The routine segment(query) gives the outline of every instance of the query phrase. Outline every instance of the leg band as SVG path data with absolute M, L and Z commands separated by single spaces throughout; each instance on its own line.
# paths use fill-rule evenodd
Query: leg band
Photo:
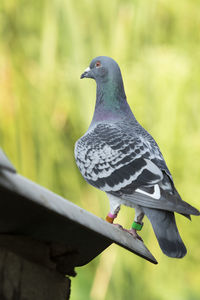
M 110 223 L 113 223 L 113 220 L 118 216 L 115 214 L 109 213 L 106 218 L 106 221 Z
M 109 212 L 108 217 L 113 218 L 111 219 L 115 219 L 117 216 L 117 214 L 113 214 Z
M 140 231 L 142 229 L 143 225 L 143 223 L 139 223 L 134 221 L 132 225 L 132 228 L 138 231 Z

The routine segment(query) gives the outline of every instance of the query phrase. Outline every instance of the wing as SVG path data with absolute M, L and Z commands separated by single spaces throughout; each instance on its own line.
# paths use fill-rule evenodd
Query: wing
M 98 124 L 95 128 L 86 133 L 76 144 L 75 149 L 75 156 L 77 164 L 83 176 L 88 183 L 106 192 L 116 192 L 123 189 L 123 193 L 129 193 L 130 187 L 131 185 L 131 194 L 136 189 L 144 185 L 147 186 L 151 186 L 159 182 L 163 179 L 163 173 L 153 161 L 154 160 L 161 160 L 160 154 L 156 149 L 152 148 L 150 143 L 141 136 L 128 133 L 120 127 L 112 124 Z
M 95 128 L 87 132 L 82 138 L 78 140 L 75 146 L 75 155 L 76 161 L 81 173 L 87 182 L 95 187 L 119 197 L 126 202 L 131 202 L 137 205 L 164 210 L 175 211 L 184 215 L 189 218 L 189 214 L 199 215 L 199 211 L 187 203 L 182 200 L 174 186 L 171 175 L 160 152 L 158 147 L 154 140 L 149 141 L 149 135 L 146 140 L 145 135 L 136 135 L 132 134 L 118 126 L 107 124 L 98 124 Z

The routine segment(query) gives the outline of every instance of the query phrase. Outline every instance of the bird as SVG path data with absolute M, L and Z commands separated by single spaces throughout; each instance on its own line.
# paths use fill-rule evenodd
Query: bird
M 124 230 L 128 231 L 134 238 L 142 240 L 138 233 L 143 228 L 143 219 L 146 214 L 152 226 L 160 247 L 164 254 L 173 258 L 183 258 L 187 252 L 186 248 L 181 238 L 176 224 L 175 213 L 180 214 L 191 220 L 190 215 L 200 215 L 199 211 L 188 203 L 182 200 L 176 188 L 171 174 L 168 168 L 158 145 L 154 139 L 140 124 L 136 119 L 127 101 L 121 71 L 116 61 L 110 57 L 106 56 L 98 56 L 92 60 L 89 66 L 83 73 L 80 78 L 90 78 L 96 80 L 96 102 L 93 117 L 90 125 L 87 131 L 75 144 L 74 152 L 76 163 L 83 177 L 89 184 L 106 193 L 110 203 L 110 211 L 106 217 L 106 221 L 114 225 L 113 221 L 117 218 L 121 205 L 124 205 L 135 209 L 135 216 L 131 229 L 127 230 L 120 226 Z

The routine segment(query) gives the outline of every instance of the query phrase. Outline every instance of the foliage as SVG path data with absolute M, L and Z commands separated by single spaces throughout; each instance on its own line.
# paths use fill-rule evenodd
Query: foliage
M 184 199 L 199 208 L 200 184 L 200 170 L 199 166 L 200 148 L 200 123 L 199 119 L 200 107 L 200 20 L 199 16 L 200 4 L 198 0 L 169 1 L 165 0 L 142 1 L 124 0 L 97 1 L 81 0 L 28 0 L 1 0 L 0 5 L 0 136 L 1 146 L 9 156 L 20 173 L 58 193 L 99 216 L 104 217 L 108 211 L 108 202 L 104 194 L 87 185 L 79 174 L 73 158 L 74 143 L 88 128 L 93 113 L 95 96 L 95 83 L 88 80 L 79 81 L 79 76 L 94 56 L 107 55 L 117 60 L 122 70 L 128 100 L 137 118 L 154 137 L 160 146 L 175 180 L 176 185 Z M 160 250 L 147 219 L 142 234 L 146 244 L 159 261 L 159 265 L 155 266 L 114 245 L 108 249 L 98 258 L 88 265 L 78 270 L 78 276 L 72 282 L 72 299 L 93 299 L 98 300 L 129 299 L 180 300 L 199 299 L 200 292 L 199 279 L 200 275 L 199 250 L 200 245 L 198 219 L 194 217 L 192 223 L 178 215 L 177 220 L 183 238 L 188 248 L 188 255 L 183 260 L 175 260 L 165 257 Z M 124 226 L 130 226 L 133 216 L 133 210 L 124 207 L 118 219 Z

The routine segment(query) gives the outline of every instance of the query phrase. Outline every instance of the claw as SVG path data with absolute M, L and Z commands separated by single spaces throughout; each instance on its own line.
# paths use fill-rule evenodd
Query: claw
M 143 239 L 140 237 L 135 229 L 131 228 L 130 230 L 124 229 L 126 231 L 132 235 L 135 239 L 138 239 L 142 241 L 143 243 Z
M 113 223 L 114 219 L 118 216 L 116 215 L 114 215 L 108 214 L 106 218 L 106 221 L 120 229 L 122 229 L 122 230 L 127 232 L 132 235 L 135 239 L 138 239 L 142 241 L 143 243 L 143 240 L 137 233 L 136 229 L 132 228 L 130 230 L 123 228 L 124 227 L 119 224 Z
M 143 243 L 143 240 L 138 234 L 136 230 L 132 228 L 129 230 L 124 228 L 119 224 L 112 224 L 115 226 L 120 229 L 122 229 L 122 230 L 127 232 L 132 235 L 135 239 L 138 239 L 142 241 Z
M 120 229 L 124 230 L 124 228 L 119 224 L 112 224 L 115 226 Z

